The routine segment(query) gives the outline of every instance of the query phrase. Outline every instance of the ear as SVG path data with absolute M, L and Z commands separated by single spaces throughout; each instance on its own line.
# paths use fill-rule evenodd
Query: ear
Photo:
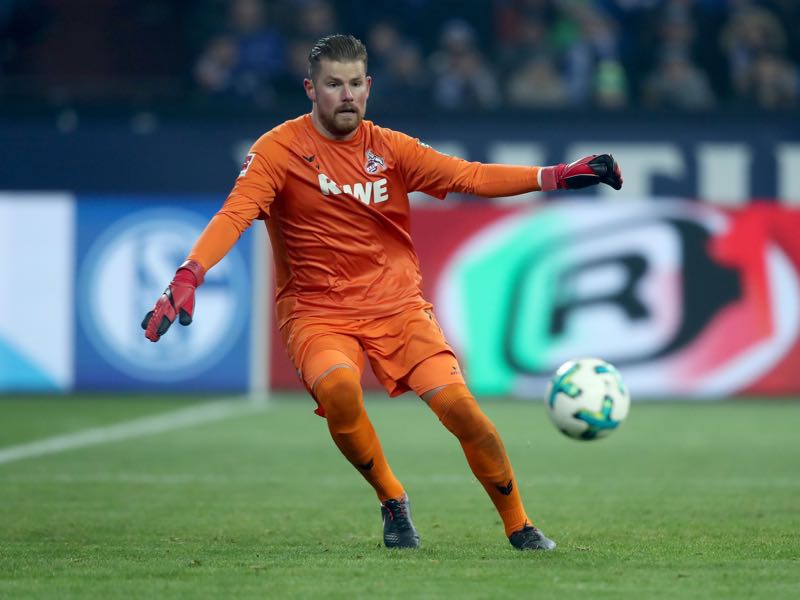
M 369 95 L 369 93 L 371 89 L 372 80 L 371 76 L 366 76 L 365 81 L 366 81 L 367 89 L 367 98 Z
M 311 102 L 315 102 L 316 100 L 315 94 L 315 90 L 313 82 L 311 79 L 306 78 L 303 82 L 304 89 L 308 98 Z

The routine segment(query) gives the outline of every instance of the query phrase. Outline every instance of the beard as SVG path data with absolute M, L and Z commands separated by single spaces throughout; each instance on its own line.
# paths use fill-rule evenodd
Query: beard
M 357 129 L 363 119 L 363 116 L 356 107 L 348 107 L 354 112 L 343 112 L 343 109 L 336 109 L 330 114 L 324 114 L 320 111 L 318 115 L 320 122 L 328 132 L 338 137 L 349 135 Z

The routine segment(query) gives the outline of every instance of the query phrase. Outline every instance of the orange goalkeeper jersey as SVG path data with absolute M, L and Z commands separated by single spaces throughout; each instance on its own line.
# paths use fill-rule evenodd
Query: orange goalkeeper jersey
M 198 240 L 189 256 L 209 269 L 225 255 L 255 219 L 266 219 L 273 252 L 276 280 L 276 304 L 279 327 L 296 316 L 311 316 L 360 319 L 392 315 L 409 308 L 428 306 L 421 293 L 421 274 L 410 234 L 409 192 L 421 191 L 441 199 L 451 191 L 487 196 L 505 196 L 536 190 L 538 168 L 472 163 L 440 153 L 404 134 L 363 121 L 352 139 L 340 142 L 326 138 L 316 130 L 309 114 L 276 126 L 255 142 L 225 203 Z

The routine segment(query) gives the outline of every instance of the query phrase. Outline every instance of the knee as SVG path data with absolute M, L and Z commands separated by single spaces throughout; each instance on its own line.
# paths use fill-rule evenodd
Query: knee
M 345 427 L 355 423 L 363 412 L 362 390 L 357 373 L 352 368 L 338 368 L 325 375 L 316 385 L 314 391 L 315 397 L 324 410 L 330 425 L 337 427 Z
M 489 419 L 480 409 L 474 399 L 471 404 L 467 403 L 455 405 L 447 417 L 447 421 L 442 420 L 446 427 L 463 443 L 472 443 L 491 444 L 495 443 L 499 436 L 495 427 Z
M 473 442 L 497 438 L 498 434 L 493 424 L 480 408 L 477 402 L 465 386 L 461 385 L 453 385 L 445 388 L 430 400 L 429 404 L 445 427 L 462 442 Z

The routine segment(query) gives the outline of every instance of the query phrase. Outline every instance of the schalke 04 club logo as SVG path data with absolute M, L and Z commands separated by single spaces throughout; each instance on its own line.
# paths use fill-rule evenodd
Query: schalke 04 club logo
M 156 345 L 146 339 L 138 323 L 160 295 L 205 225 L 205 219 L 195 212 L 169 209 L 151 209 L 137 212 L 110 225 L 90 248 L 82 266 L 78 289 L 80 318 L 89 340 L 99 355 L 113 367 L 130 376 L 145 381 L 180 381 L 196 376 L 220 360 L 237 340 L 247 319 L 250 301 L 245 262 L 236 247 L 208 273 L 202 287 L 198 289 L 194 324 L 185 328 L 176 322 Z

